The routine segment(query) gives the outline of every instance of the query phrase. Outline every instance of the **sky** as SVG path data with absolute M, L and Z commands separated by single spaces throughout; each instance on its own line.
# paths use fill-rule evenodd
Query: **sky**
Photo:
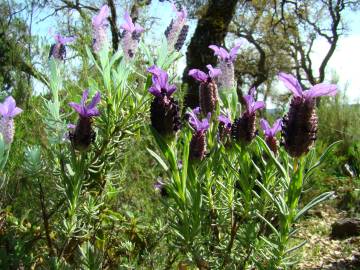
M 338 43 L 338 45 L 332 57 L 329 62 L 326 70 L 327 74 L 326 78 L 330 80 L 332 75 L 335 71 L 340 78 L 338 86 L 342 90 L 346 89 L 346 93 L 351 103 L 360 102 L 360 76 L 359 72 L 360 52 L 359 48 L 360 40 L 360 17 L 358 13 L 348 12 L 345 16 L 350 31 L 346 35 L 341 37 Z M 159 35 L 163 35 L 164 31 L 174 15 L 171 5 L 167 2 L 160 3 L 159 1 L 153 1 L 147 15 L 157 18 L 157 22 L 153 29 L 144 35 L 146 40 L 155 40 L 156 42 L 160 42 Z M 34 24 L 34 31 L 38 32 L 40 35 L 49 39 L 49 43 L 54 42 L 49 35 L 49 28 L 56 29 L 56 22 L 50 19 L 45 22 Z M 319 65 L 322 58 L 328 47 L 326 40 L 321 40 L 314 44 L 314 50 L 312 56 L 314 66 Z M 196 21 L 194 20 L 189 23 L 190 28 L 186 43 L 188 43 L 196 27 Z M 178 70 L 181 74 L 186 64 L 184 56 L 178 63 Z M 122 18 L 119 18 L 118 26 L 123 22 Z M 186 48 L 183 48 L 182 52 L 185 56 Z M 119 9 L 119 15 L 124 11 Z M 166 16 L 159 16 L 159 14 L 166 14 Z

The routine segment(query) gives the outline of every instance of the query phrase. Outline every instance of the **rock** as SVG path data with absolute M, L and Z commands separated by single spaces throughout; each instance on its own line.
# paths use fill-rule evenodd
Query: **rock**
M 331 236 L 334 238 L 345 238 L 353 236 L 357 236 L 360 235 L 360 219 L 356 218 L 346 218 L 344 219 L 336 222 L 332 224 L 332 229 Z

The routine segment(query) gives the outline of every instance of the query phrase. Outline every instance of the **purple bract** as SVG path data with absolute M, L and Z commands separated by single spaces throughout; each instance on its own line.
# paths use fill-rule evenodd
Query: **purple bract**
M 210 64 L 205 67 L 207 67 L 209 71 L 208 74 L 198 69 L 191 69 L 188 74 L 192 77 L 198 81 L 202 82 L 206 82 L 211 79 L 213 79 L 221 74 L 221 73 L 220 69 L 216 68 L 213 68 Z
M 249 95 L 246 95 L 243 97 L 245 101 L 246 105 L 246 111 L 248 114 L 252 114 L 256 112 L 256 110 L 257 110 L 261 109 L 265 107 L 265 103 L 262 101 L 255 101 L 253 95 L 254 97 L 255 89 L 256 88 L 251 88 L 249 92 L 250 92 Z
M 17 115 L 21 113 L 24 110 L 20 109 L 22 108 L 16 107 L 16 102 L 12 96 L 8 96 L 3 103 L 0 103 L 0 113 L 2 117 L 7 118 L 13 118 Z
M 123 23 L 120 27 L 120 29 L 122 29 L 130 33 L 136 32 L 138 34 L 142 33 L 144 30 L 144 28 L 140 26 L 140 25 L 136 23 L 134 24 L 132 20 L 132 19 L 127 11 L 126 11 L 124 15 L 125 23 Z
M 99 91 L 95 94 L 90 104 L 88 105 L 87 106 L 86 102 L 88 98 L 89 92 L 90 91 L 86 90 L 83 93 L 82 98 L 80 104 L 74 102 L 70 102 L 69 104 L 75 111 L 79 113 L 79 115 L 83 117 L 88 118 L 95 116 L 97 116 L 100 114 L 96 106 L 100 101 L 101 97 Z
M 168 79 L 168 73 L 155 65 L 151 67 L 146 70 L 153 75 L 152 78 L 153 85 L 150 87 L 148 91 L 153 95 L 159 97 L 165 96 L 170 97 L 176 90 L 176 86 L 174 85 L 170 85 Z
M 209 123 L 211 115 L 210 112 L 207 116 L 207 118 L 205 118 L 200 121 L 197 115 L 198 115 L 198 107 L 188 113 L 189 117 L 189 122 L 192 127 L 198 132 L 202 131 L 202 132 L 206 131 L 209 127 L 210 126 Z
M 110 9 L 107 5 L 103 5 L 100 9 L 99 13 L 96 15 L 92 17 L 92 23 L 93 27 L 97 28 L 102 27 L 106 27 L 107 25 L 107 18 L 109 17 L 110 13 Z
M 229 52 L 224 48 L 219 46 L 213 45 L 211 45 L 208 47 L 214 51 L 214 55 L 218 57 L 221 61 L 234 62 L 237 56 L 239 48 L 241 47 L 241 43 L 237 43 Z
M 282 119 L 277 119 L 274 123 L 272 127 L 271 128 L 269 124 L 266 119 L 261 119 L 260 121 L 260 125 L 263 130 L 266 137 L 275 137 L 277 132 L 281 131 L 281 129 Z
M 278 76 L 279 78 L 292 93 L 293 93 L 294 97 L 301 97 L 305 99 L 306 100 L 311 100 L 317 97 L 324 96 L 335 96 L 337 92 L 337 86 L 333 84 L 327 84 L 323 83 L 317 84 L 313 86 L 308 90 L 303 91 L 303 90 L 300 84 L 296 78 L 292 75 L 281 72 Z

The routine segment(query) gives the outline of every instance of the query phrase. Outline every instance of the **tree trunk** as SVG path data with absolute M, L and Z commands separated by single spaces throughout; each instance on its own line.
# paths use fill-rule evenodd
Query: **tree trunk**
M 213 51 L 208 48 L 208 46 L 214 44 L 219 46 L 223 44 L 225 36 L 226 36 L 228 27 L 235 12 L 236 5 L 239 0 L 209 0 L 208 8 L 205 14 L 199 20 L 194 34 L 188 47 L 186 55 L 187 65 L 183 74 L 183 83 L 188 84 L 188 91 L 185 97 L 184 105 L 193 108 L 197 106 L 199 102 L 198 93 L 198 83 L 188 75 L 189 70 L 193 68 L 201 69 L 201 70 L 206 71 L 206 65 L 209 64 L 216 65 L 216 58 L 213 54 Z

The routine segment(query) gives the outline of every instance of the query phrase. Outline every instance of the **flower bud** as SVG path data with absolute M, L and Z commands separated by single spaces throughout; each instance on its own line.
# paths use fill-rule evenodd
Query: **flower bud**
M 84 151 L 88 150 L 88 149 L 91 144 L 91 143 L 95 141 L 95 137 L 96 135 L 92 128 L 92 119 L 93 118 L 80 116 L 74 131 L 69 133 L 69 137 L 72 144 L 73 148 L 80 151 Z

